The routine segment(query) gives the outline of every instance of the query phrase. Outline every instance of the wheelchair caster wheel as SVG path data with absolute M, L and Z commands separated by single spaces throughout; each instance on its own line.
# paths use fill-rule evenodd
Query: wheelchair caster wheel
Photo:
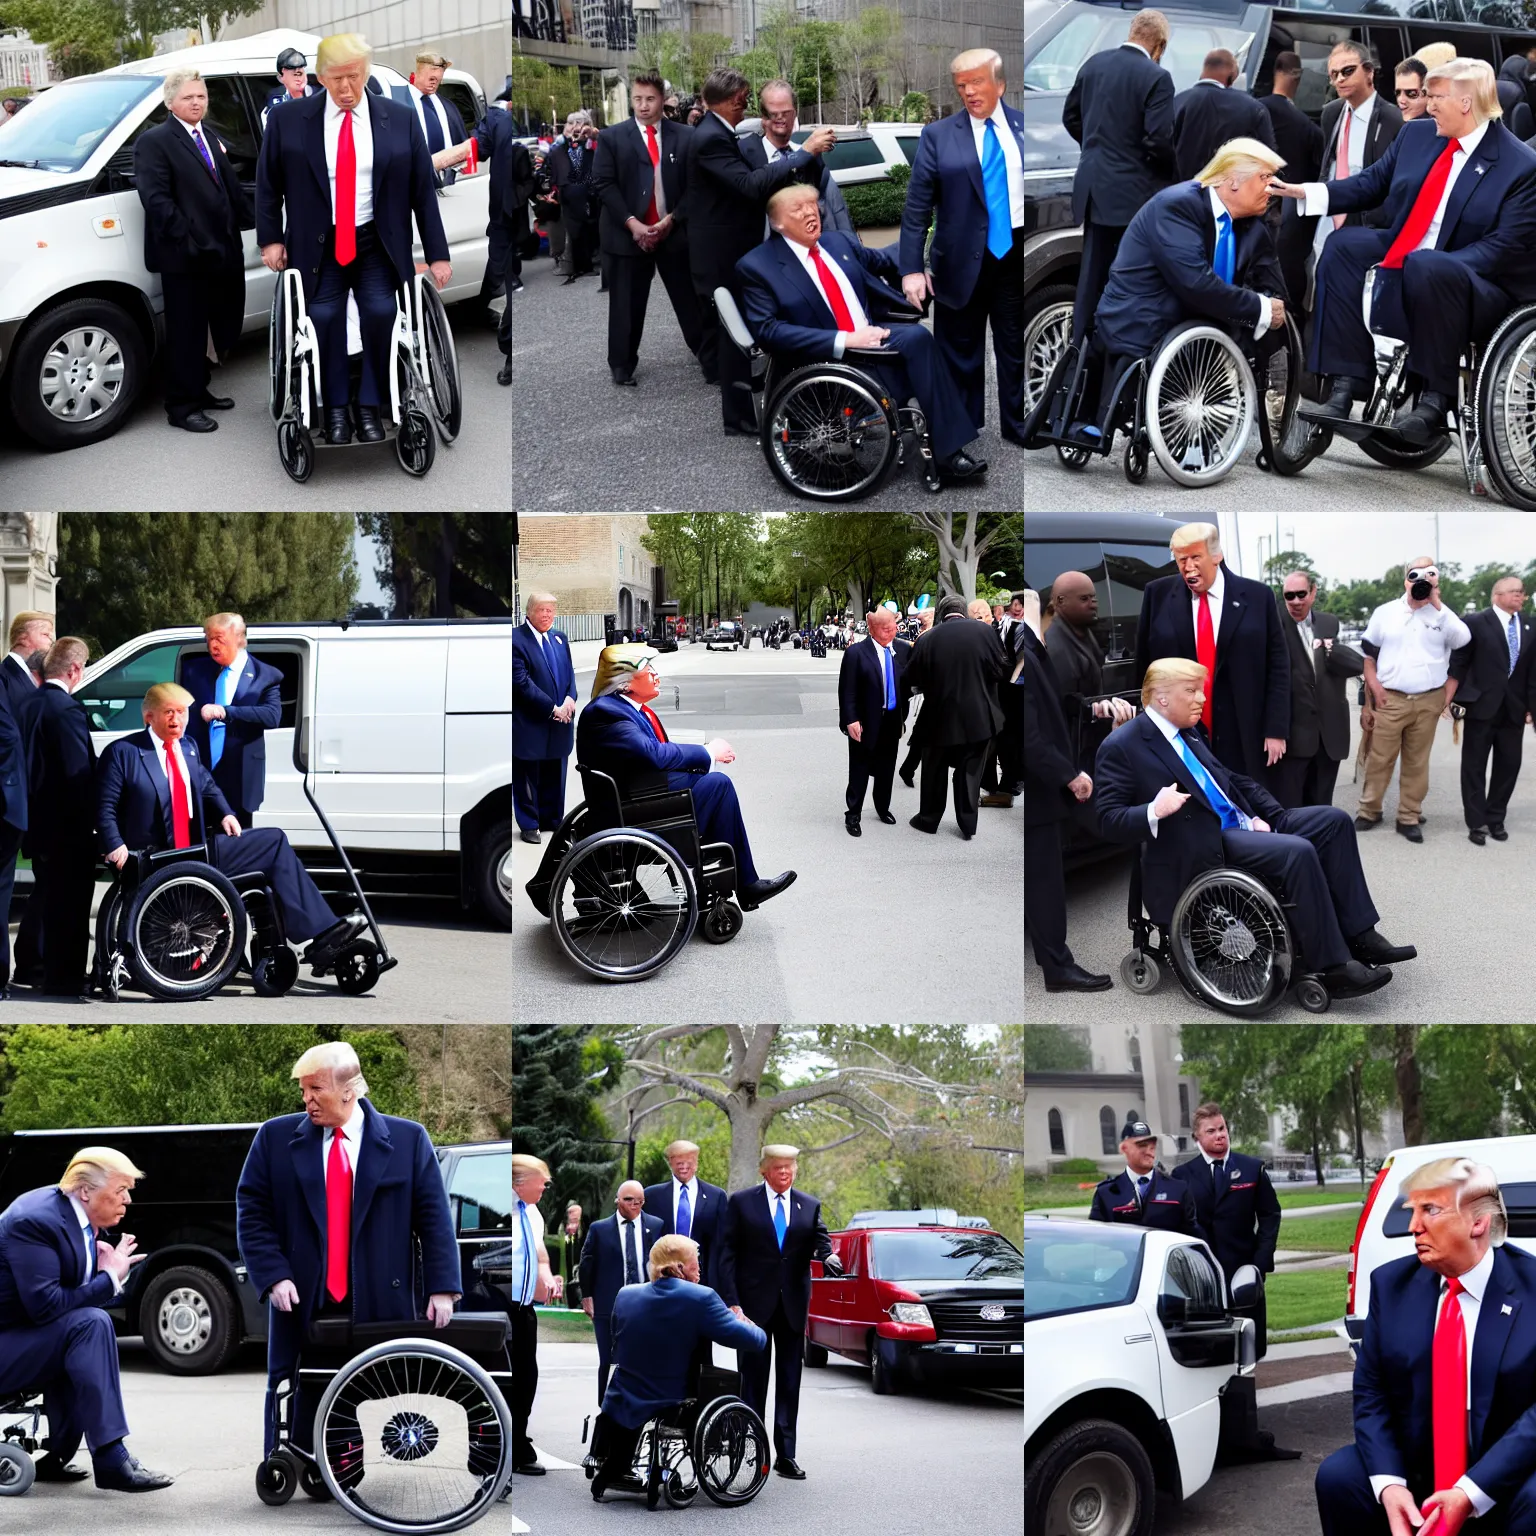
M 1063 466 L 1072 471 L 1081 471 L 1087 467 L 1091 454 L 1087 448 L 1060 444 L 1056 444 L 1056 451 Z
M 675 1509 L 689 1508 L 695 1500 L 698 1490 L 698 1485 L 685 1483 L 680 1473 L 673 1470 L 667 1477 L 663 1487 L 663 1493 L 668 1506 Z
M 292 1497 L 298 1485 L 298 1469 L 294 1456 L 286 1450 L 279 1450 L 267 1458 L 258 1466 L 256 1474 L 256 1486 L 258 1495 L 262 1502 L 270 1506 L 279 1506 L 287 1503 Z
M 646 1506 L 649 1511 L 658 1509 L 661 1499 L 664 1472 L 660 1469 L 655 1469 L 650 1472 L 647 1482 L 646 1497 Z
M 403 411 L 396 439 L 397 456 L 402 468 L 413 477 L 421 478 L 430 470 L 434 461 L 437 441 L 435 430 L 424 411 L 414 406 L 407 406 Z
M 320 1502 L 331 1501 L 332 1495 L 318 1467 L 306 1464 L 299 1473 L 299 1483 L 306 1495 L 313 1500 Z
M 309 433 L 295 421 L 283 421 L 278 428 L 278 448 L 280 460 L 286 473 L 297 483 L 304 483 L 310 478 L 314 467 L 314 452 L 313 443 Z
M 1322 1014 L 1330 1008 L 1331 998 L 1325 984 L 1315 977 L 1305 977 L 1297 985 L 1295 991 L 1297 1000 L 1307 1012 Z
M 1122 958 L 1119 969 L 1122 982 L 1133 993 L 1144 995 L 1155 991 L 1161 980 L 1161 970 L 1156 960 L 1151 956 L 1138 951 L 1133 951 Z
M 380 972 L 378 952 L 371 944 L 355 944 L 343 950 L 336 959 L 332 967 L 339 990 L 348 995 L 360 995 L 369 991 L 376 983 Z
M 706 941 L 715 944 L 727 943 L 741 931 L 744 920 L 741 910 L 728 900 L 714 904 L 702 919 L 702 931 Z
M 255 960 L 252 970 L 252 986 L 257 995 L 265 997 L 283 996 L 297 982 L 300 967 L 297 954 L 285 945 Z
M 31 1487 L 35 1477 L 35 1464 L 29 1454 L 19 1446 L 6 1442 L 0 1442 L 0 1497 L 22 1496 Z
M 1148 451 L 1146 445 L 1134 437 L 1127 444 L 1123 458 L 1123 467 L 1126 480 L 1133 485 L 1140 485 L 1145 481 L 1148 470 Z

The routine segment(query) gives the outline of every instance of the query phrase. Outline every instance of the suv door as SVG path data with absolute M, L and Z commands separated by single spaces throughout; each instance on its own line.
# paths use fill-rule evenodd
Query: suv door
M 1155 1329 L 1166 1421 L 1179 1451 L 1181 1464 L 1197 1465 L 1203 1457 L 1207 1473 L 1219 1439 L 1221 1389 L 1238 1368 L 1243 1324 L 1226 1310 L 1222 1276 L 1205 1246 L 1191 1243 L 1171 1249 L 1165 1258 L 1156 1304 L 1160 1326 Z
M 455 1155 L 447 1171 L 446 1180 L 460 1256 L 463 1293 L 462 1309 L 468 1311 L 504 1311 L 511 1305 L 511 1151 L 510 1147 L 468 1150 Z

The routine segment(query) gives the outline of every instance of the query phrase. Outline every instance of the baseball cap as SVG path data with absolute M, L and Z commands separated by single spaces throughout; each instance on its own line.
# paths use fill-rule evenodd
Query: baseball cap
M 1128 1120 L 1121 1133 L 1120 1140 L 1142 1140 L 1156 1135 L 1144 1120 Z
M 278 71 L 295 68 L 302 69 L 307 68 L 307 59 L 303 53 L 295 48 L 290 47 L 283 50 L 277 57 L 275 66 Z

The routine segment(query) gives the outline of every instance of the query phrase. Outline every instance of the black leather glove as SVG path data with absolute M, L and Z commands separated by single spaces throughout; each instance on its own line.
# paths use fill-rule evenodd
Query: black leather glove
M 845 1272 L 840 1260 L 835 1254 L 830 1254 L 822 1261 L 825 1275 L 835 1278 L 842 1277 Z

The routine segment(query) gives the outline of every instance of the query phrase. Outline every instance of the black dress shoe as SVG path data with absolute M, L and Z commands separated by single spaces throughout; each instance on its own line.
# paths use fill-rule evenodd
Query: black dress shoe
M 947 460 L 939 463 L 940 477 L 956 480 L 968 479 L 986 473 L 987 461 L 973 458 L 964 451 L 958 451 Z
M 45 1452 L 35 1464 L 35 1481 L 43 1483 L 70 1483 L 84 1480 L 91 1476 L 90 1469 L 63 1464 L 50 1452 Z
M 1422 844 L 1423 836 L 1420 826 L 1416 823 L 1408 824 L 1396 823 L 1396 832 L 1412 843 L 1417 844 Z
M 1491 822 L 1488 827 L 1488 834 L 1496 841 L 1502 842 L 1508 840 L 1509 835 L 1504 824 L 1500 822 Z
M 1053 976 L 1045 978 L 1045 989 L 1049 992 L 1088 992 L 1108 990 L 1112 988 L 1112 979 L 1109 975 L 1090 973 L 1080 966 L 1074 964 Z
M 503 386 L 509 386 L 512 381 L 512 367 L 509 357 L 496 375 L 497 383 Z
M 915 775 L 906 772 L 902 772 L 898 775 L 907 788 L 911 789 L 915 789 Z
M 351 443 L 353 434 L 350 417 L 346 407 L 327 407 L 326 412 L 325 438 L 328 444 L 335 445 L 343 445 Z
M 1486 827 L 1480 826 L 1469 829 L 1468 834 L 1469 841 L 1478 846 L 1485 846 L 1490 830 Z
M 914 815 L 909 821 L 908 825 L 926 834 L 936 835 L 937 827 L 928 825 L 920 815 Z
M 574 285 L 577 280 L 577 274 L 573 273 L 565 278 L 561 285 L 564 286 Z
M 636 381 L 630 372 L 620 368 L 611 368 L 611 375 L 613 383 L 618 386 L 637 387 Z
M 740 903 L 744 910 L 751 910 L 784 891 L 796 881 L 797 873 L 791 870 L 770 878 L 761 878 L 741 886 L 738 892 Z
M 892 825 L 896 824 L 897 818 L 887 809 L 876 809 L 876 816 L 883 824 Z
M 541 1476 L 546 1475 L 546 1469 L 535 1460 L 521 1463 L 514 1463 L 513 1472 L 517 1474 L 532 1476 Z M 600 1477 L 599 1473 L 599 1479 L 594 1479 L 594 1487 L 596 1487 Z
M 385 434 L 380 418 L 378 406 L 360 405 L 357 408 L 357 426 L 359 439 L 364 442 L 380 442 L 384 440 Z
M 861 836 L 861 824 L 859 815 L 848 813 L 845 817 L 845 827 L 849 835 L 856 837 Z
M 220 397 L 210 394 L 205 394 L 199 404 L 200 409 L 230 410 L 234 408 L 236 403 L 232 397 Z
M 1343 964 L 1321 973 L 1320 979 L 1332 997 L 1345 998 L 1365 995 L 1387 985 L 1392 978 L 1392 971 L 1386 966 L 1373 967 L 1353 958 Z
M 791 1457 L 781 1456 L 775 1460 L 774 1470 L 777 1475 L 792 1480 L 805 1480 L 806 1474 Z
M 1416 945 L 1393 945 L 1373 927 L 1349 940 L 1350 953 L 1357 959 L 1369 965 L 1377 965 L 1397 963 L 1415 959 L 1417 955 Z
M 185 414 L 169 419 L 169 424 L 180 429 L 196 433 L 206 433 L 218 430 L 218 424 L 200 410 L 195 410 Z
M 538 844 L 542 841 L 539 832 L 531 829 L 520 830 L 520 838 L 523 842 L 533 844 Z
M 1347 376 L 1339 376 L 1334 379 L 1327 400 L 1320 404 L 1306 406 L 1305 414 L 1311 418 L 1328 417 L 1346 420 L 1351 416 L 1354 399 L 1365 395 L 1364 383 Z
M 151 1471 L 143 1467 L 136 1458 L 130 1457 L 110 1467 L 96 1467 L 94 1475 L 96 1488 L 114 1491 L 149 1491 L 172 1486 L 174 1479 L 169 1476 Z
M 1396 418 L 1393 425 L 1409 442 L 1418 445 L 1426 445 L 1435 437 L 1445 435 L 1447 431 L 1446 418 L 1451 403 L 1443 394 L 1425 390 L 1411 410 Z
M 759 436 L 756 426 L 747 426 L 731 423 L 726 423 L 723 428 L 723 434 L 728 437 L 740 437 L 755 438 Z
M 1354 826 L 1357 832 L 1367 831 L 1376 828 L 1380 823 L 1380 818 L 1372 819 L 1358 814 L 1354 819 Z
M 313 967 L 328 964 L 356 937 L 367 928 L 367 919 L 360 913 L 353 913 L 343 918 L 310 940 L 303 957 L 304 963 Z

